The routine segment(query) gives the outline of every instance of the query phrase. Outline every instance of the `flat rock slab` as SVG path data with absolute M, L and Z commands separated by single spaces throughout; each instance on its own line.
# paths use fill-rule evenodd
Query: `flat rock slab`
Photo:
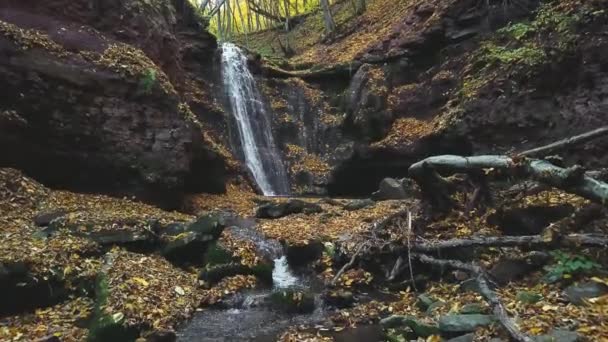
M 465 333 L 472 332 L 481 327 L 490 325 L 494 322 L 494 318 L 492 315 L 474 314 L 457 314 L 453 315 L 448 315 L 440 317 L 438 321 L 440 331 L 448 333 Z

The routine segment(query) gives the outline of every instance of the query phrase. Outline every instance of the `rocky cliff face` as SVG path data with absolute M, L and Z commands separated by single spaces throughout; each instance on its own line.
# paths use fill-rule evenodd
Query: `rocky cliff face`
M 367 34 L 380 1 L 372 2 L 367 13 L 344 24 L 343 34 L 318 46 L 305 46 L 283 66 L 281 77 L 299 75 L 312 84 L 323 84 L 319 97 L 333 111 L 345 114 L 330 138 L 317 134 L 317 145 L 339 146 L 349 141 L 356 141 L 348 151 L 331 148 L 317 152 L 322 160 L 341 160 L 330 165 L 325 185 L 331 195 L 369 195 L 383 177 L 390 176 L 403 177 L 412 163 L 429 155 L 499 153 L 521 150 L 586 131 L 607 123 L 604 113 L 606 109 L 606 49 L 608 42 L 603 34 L 607 26 L 606 1 L 583 2 L 572 0 L 545 2 L 531 0 L 514 2 L 442 1 L 420 1 L 404 5 L 399 2 L 393 8 L 399 15 L 385 14 L 380 18 L 392 18 L 390 23 L 383 22 L 384 29 L 376 43 L 360 44 L 357 37 Z M 599 151 L 606 144 L 600 140 L 595 151 L 584 146 L 565 153 L 566 163 L 581 163 L 589 167 L 597 167 Z M 306 61 L 309 68 L 311 58 L 317 58 L 309 70 L 297 70 L 299 62 Z M 288 97 L 293 92 L 280 82 L 277 89 Z M 352 60 L 345 64 L 343 58 L 352 55 Z M 345 87 L 342 80 L 346 76 L 349 80 Z M 292 35 L 297 37 L 299 33 L 296 28 Z M 334 54 L 342 48 L 344 54 Z
M 0 5 L 0 70 L 2 98 L 0 108 L 0 164 L 18 167 L 50 185 L 142 195 L 152 200 L 167 200 L 188 186 L 195 191 L 222 191 L 227 161 L 230 157 L 196 117 L 210 111 L 211 105 L 198 105 L 194 114 L 188 104 L 193 102 L 193 94 L 206 85 L 193 85 L 187 64 L 196 58 L 204 62 L 212 58 L 216 44 L 185 1 L 158 1 L 150 2 L 129 0 L 113 1 L 57 1 L 8 1 Z

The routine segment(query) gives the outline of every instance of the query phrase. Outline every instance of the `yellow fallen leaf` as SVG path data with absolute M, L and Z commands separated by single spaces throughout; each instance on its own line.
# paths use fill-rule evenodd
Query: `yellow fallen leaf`
M 175 290 L 176 293 L 183 296 L 184 294 L 185 296 L 185 292 L 183 288 L 179 286 L 176 286 L 174 290 Z
M 140 284 L 145 287 L 147 287 L 149 284 L 145 279 L 137 277 L 133 277 L 132 280 Z

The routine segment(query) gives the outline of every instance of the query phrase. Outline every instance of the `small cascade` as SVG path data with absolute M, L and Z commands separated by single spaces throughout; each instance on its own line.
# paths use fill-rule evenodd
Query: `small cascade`
M 224 84 L 237 127 L 240 143 L 246 164 L 252 174 L 255 181 L 265 196 L 289 195 L 289 184 L 284 166 L 279 153 L 274 143 L 270 122 L 264 102 L 253 77 L 248 68 L 246 55 L 236 45 L 225 42 L 222 46 L 222 69 Z
M 281 289 L 282 288 L 288 288 L 297 285 L 300 281 L 291 271 L 288 265 L 286 256 L 284 255 L 279 258 L 274 259 L 274 266 L 272 274 L 273 286 L 275 288 Z

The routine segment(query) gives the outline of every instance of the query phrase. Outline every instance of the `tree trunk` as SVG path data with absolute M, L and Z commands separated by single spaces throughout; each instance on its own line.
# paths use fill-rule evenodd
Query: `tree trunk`
M 334 32 L 335 30 L 335 26 L 336 26 L 332 15 L 329 3 L 329 0 L 321 0 L 321 4 L 323 13 L 324 22 L 326 34 L 330 34 Z

